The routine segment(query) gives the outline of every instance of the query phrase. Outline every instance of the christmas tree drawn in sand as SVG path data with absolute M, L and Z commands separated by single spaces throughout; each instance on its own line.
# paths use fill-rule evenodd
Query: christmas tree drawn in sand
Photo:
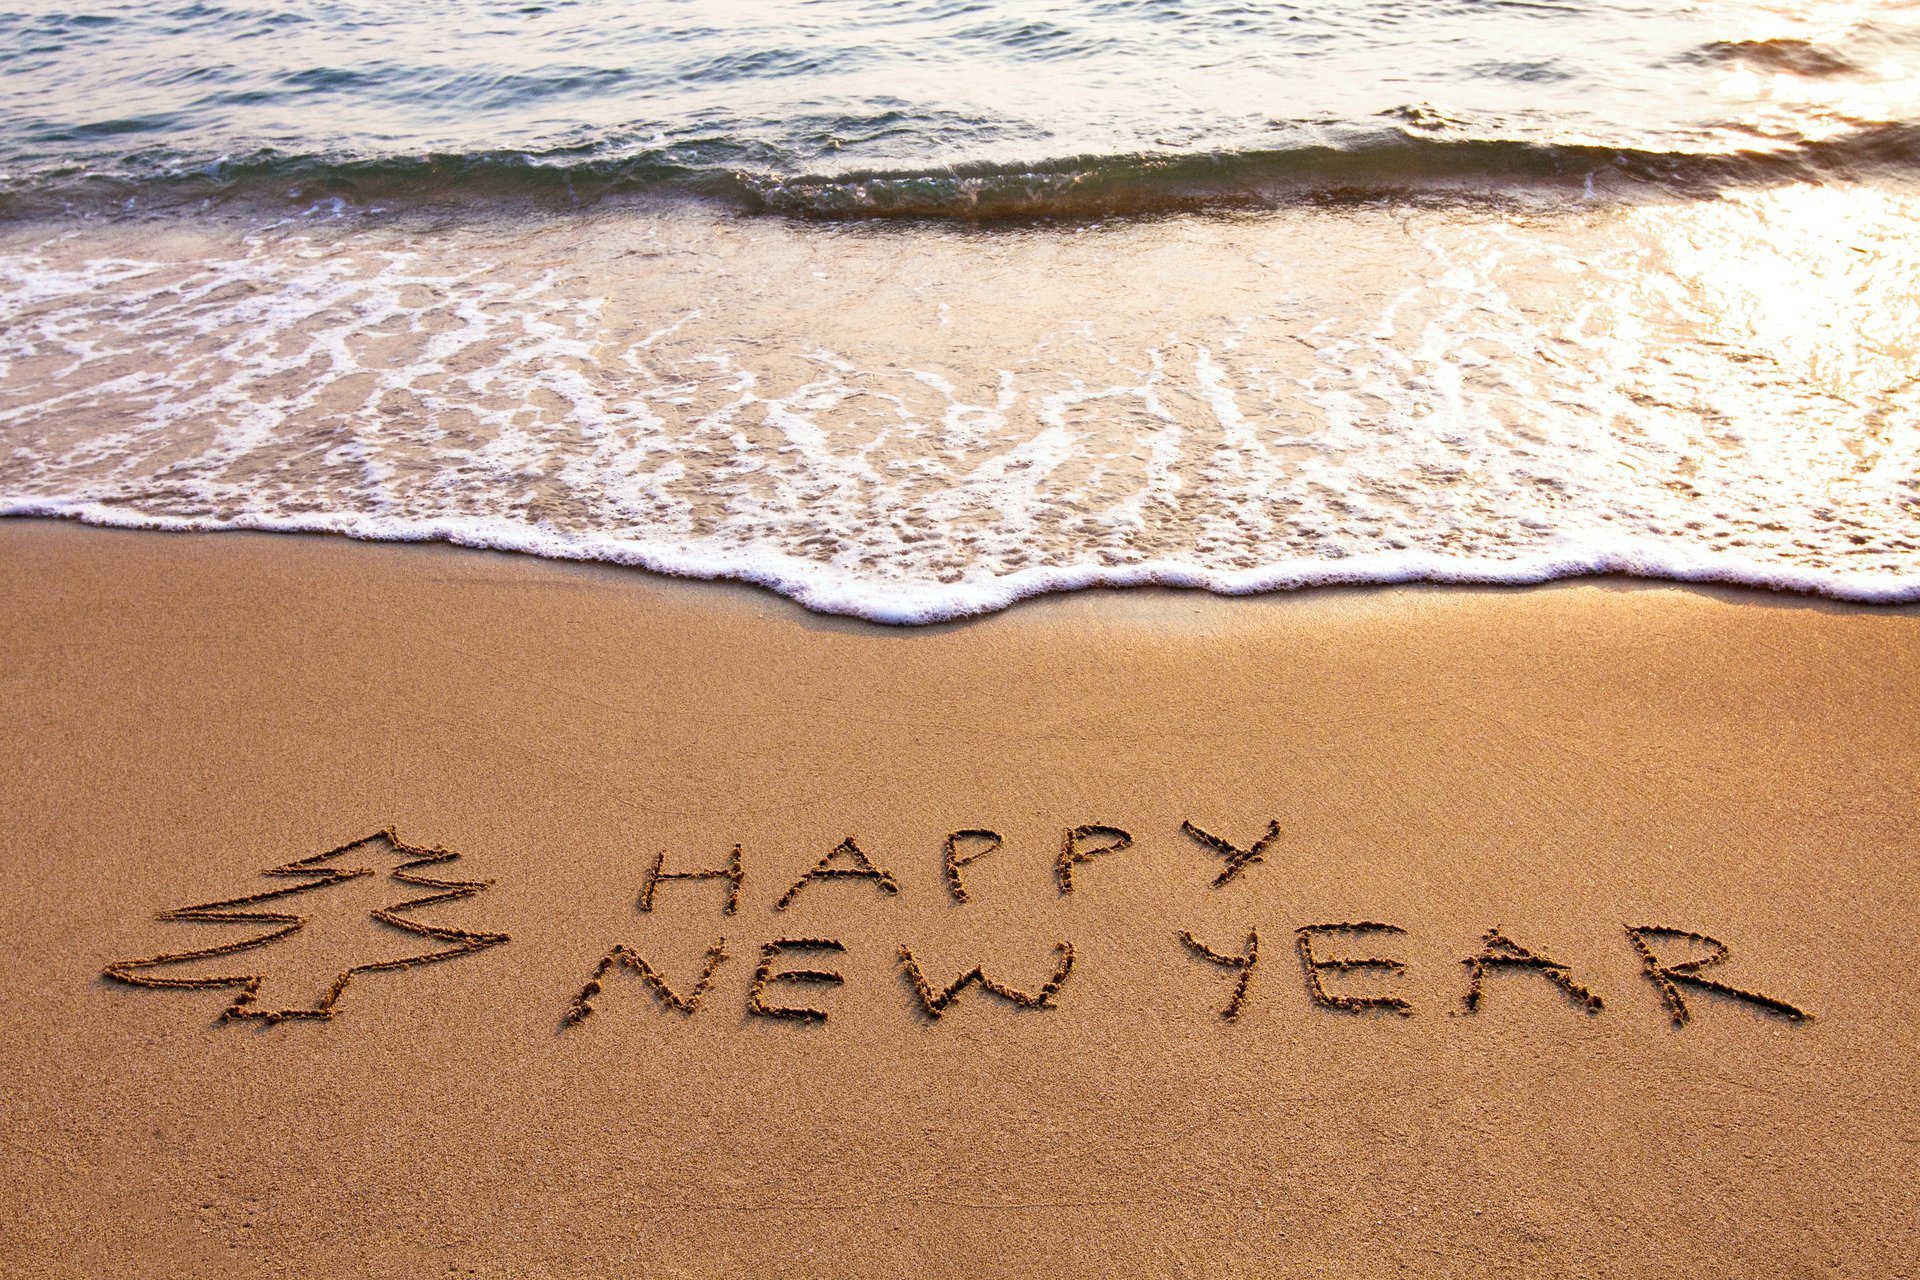
M 112 962 L 103 971 L 107 979 L 138 987 L 174 989 L 229 989 L 237 992 L 221 1015 L 224 1020 L 261 1019 L 273 1024 L 288 1019 L 330 1020 L 341 997 L 357 974 L 408 968 L 448 960 L 507 942 L 509 935 L 427 924 L 406 917 L 408 913 L 480 894 L 493 882 L 443 879 L 420 873 L 420 869 L 457 860 L 460 854 L 440 848 L 409 845 L 388 828 L 329 850 L 262 871 L 263 876 L 295 878 L 300 882 L 245 896 L 175 908 L 157 916 L 163 921 L 269 926 L 265 931 L 209 947 Z M 322 892 L 380 872 L 362 860 L 383 856 L 389 848 L 402 859 L 385 878 L 429 893 L 366 911 L 365 946 L 379 957 L 338 969 L 310 1004 L 275 1008 L 260 999 L 262 984 L 276 973 L 275 961 L 286 954 L 271 947 L 305 930 L 334 897 Z M 244 956 L 232 966 L 216 965 L 217 972 L 180 974 L 153 972 Z M 417 941 L 398 949 L 413 953 L 394 955 L 398 932 L 428 941 L 423 951 Z

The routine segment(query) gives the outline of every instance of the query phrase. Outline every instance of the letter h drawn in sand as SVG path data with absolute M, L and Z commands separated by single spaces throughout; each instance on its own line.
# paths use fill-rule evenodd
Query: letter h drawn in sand
M 745 877 L 742 861 L 742 846 L 736 843 L 733 847 L 726 865 L 722 867 L 687 871 L 667 871 L 665 867 L 667 854 L 664 850 L 659 851 L 643 884 L 637 908 L 644 913 L 652 912 L 659 883 L 664 880 L 685 880 L 694 881 L 721 879 L 727 881 L 728 887 L 723 909 L 723 914 L 732 915 L 737 911 Z
M 477 895 L 494 882 L 440 879 L 423 874 L 418 869 L 454 861 L 461 855 L 444 849 L 407 844 L 388 827 L 374 834 L 261 872 L 265 876 L 297 878 L 299 883 L 244 896 L 173 909 L 159 914 L 159 920 L 231 925 L 269 925 L 267 931 L 220 945 L 112 962 L 104 969 L 105 978 L 136 987 L 168 989 L 228 989 L 237 992 L 221 1016 L 224 1020 L 260 1019 L 272 1025 L 286 1019 L 330 1020 L 343 993 L 357 974 L 409 968 L 451 959 L 508 942 L 509 935 L 427 924 L 404 917 L 406 913 Z M 410 887 L 434 891 L 368 912 L 370 921 L 406 935 L 432 940 L 428 948 L 414 954 L 386 957 L 344 967 L 311 1005 L 270 1009 L 260 1007 L 258 993 L 272 970 L 264 965 L 253 970 L 170 976 L 152 971 L 240 955 L 286 939 L 306 928 L 314 917 L 285 909 L 296 898 L 377 873 L 374 867 L 350 864 L 350 854 L 367 855 L 383 841 L 404 860 L 390 870 L 389 879 Z M 377 928 L 375 945 L 392 951 L 393 935 Z

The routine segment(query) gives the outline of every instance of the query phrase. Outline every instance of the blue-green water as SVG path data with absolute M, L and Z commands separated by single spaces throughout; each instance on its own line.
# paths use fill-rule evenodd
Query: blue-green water
M 1304 193 L 1585 181 L 1598 170 L 1692 190 L 1741 182 L 1903 173 L 1920 157 L 1920 9 L 1886 4 L 1636 0 L 1339 0 L 1261 4 L 1198 0 L 899 0 L 739 0 L 218 4 L 137 0 L 70 11 L 32 5 L 0 14 L 0 207 L 17 213 L 59 208 L 146 207 L 246 195 L 340 195 L 392 202 L 531 189 L 582 202 L 619 190 L 670 190 L 795 211 L 969 213 L 1262 201 Z

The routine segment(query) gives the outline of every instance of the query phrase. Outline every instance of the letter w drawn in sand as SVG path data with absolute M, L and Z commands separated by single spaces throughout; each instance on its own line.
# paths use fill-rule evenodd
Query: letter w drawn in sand
M 1074 963 L 1074 951 L 1070 942 L 1062 941 L 1054 947 L 1058 960 L 1054 973 L 1034 992 L 1025 992 L 1011 987 L 987 975 L 981 965 L 976 965 L 944 987 L 936 987 L 930 982 L 911 949 L 902 943 L 898 949 L 898 959 L 926 1015 L 937 1021 L 953 1001 L 970 985 L 978 985 L 983 991 L 1022 1008 L 1047 1008 L 1055 995 L 1071 975 Z
M 409 968 L 451 959 L 509 941 L 508 935 L 426 924 L 403 917 L 405 913 L 473 896 L 487 889 L 493 881 L 457 881 L 422 875 L 418 869 L 455 860 L 461 855 L 443 849 L 406 844 L 389 827 L 372 835 L 262 872 L 266 876 L 299 878 L 299 883 L 240 897 L 173 909 L 159 914 L 159 920 L 273 926 L 261 934 L 214 946 L 110 963 L 103 972 L 106 978 L 137 987 L 177 989 L 230 989 L 238 992 L 222 1014 L 223 1020 L 262 1019 L 271 1024 L 287 1019 L 330 1020 L 339 1000 L 356 974 Z M 368 912 L 371 920 L 404 933 L 432 940 L 433 946 L 416 954 L 373 960 L 343 968 L 311 1006 L 268 1009 L 258 1007 L 259 988 L 272 971 L 264 954 L 254 971 L 168 977 L 151 971 L 250 952 L 288 938 L 306 927 L 313 917 L 288 909 L 296 898 L 377 873 L 373 866 L 353 865 L 353 854 L 367 855 L 383 841 L 406 860 L 389 871 L 390 879 L 408 886 L 435 891 Z

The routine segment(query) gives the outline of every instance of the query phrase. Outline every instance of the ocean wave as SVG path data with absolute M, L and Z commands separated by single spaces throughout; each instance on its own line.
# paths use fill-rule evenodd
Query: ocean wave
M 1688 149 L 1652 149 L 1460 136 L 1457 123 L 1417 105 L 1394 109 L 1395 125 L 1292 147 L 1193 154 L 1173 152 L 1059 158 L 1038 162 L 814 173 L 782 173 L 777 152 L 763 145 L 716 140 L 608 156 L 589 146 L 538 152 L 494 151 L 361 159 L 261 151 L 193 167 L 149 155 L 140 169 L 115 174 L 67 166 L 0 178 L 0 217 L 234 206 L 302 206 L 335 199 L 360 208 L 481 205 L 505 200 L 572 208 L 629 196 L 708 201 L 744 212 L 820 218 L 1025 219 L 1072 218 L 1429 195 L 1455 199 L 1557 191 L 1593 196 L 1596 182 L 1686 196 L 1786 183 L 1867 180 L 1909 182 L 1920 176 L 1920 123 L 1881 124 L 1791 143 L 1755 138 Z M 131 132 L 137 120 L 113 124 Z

